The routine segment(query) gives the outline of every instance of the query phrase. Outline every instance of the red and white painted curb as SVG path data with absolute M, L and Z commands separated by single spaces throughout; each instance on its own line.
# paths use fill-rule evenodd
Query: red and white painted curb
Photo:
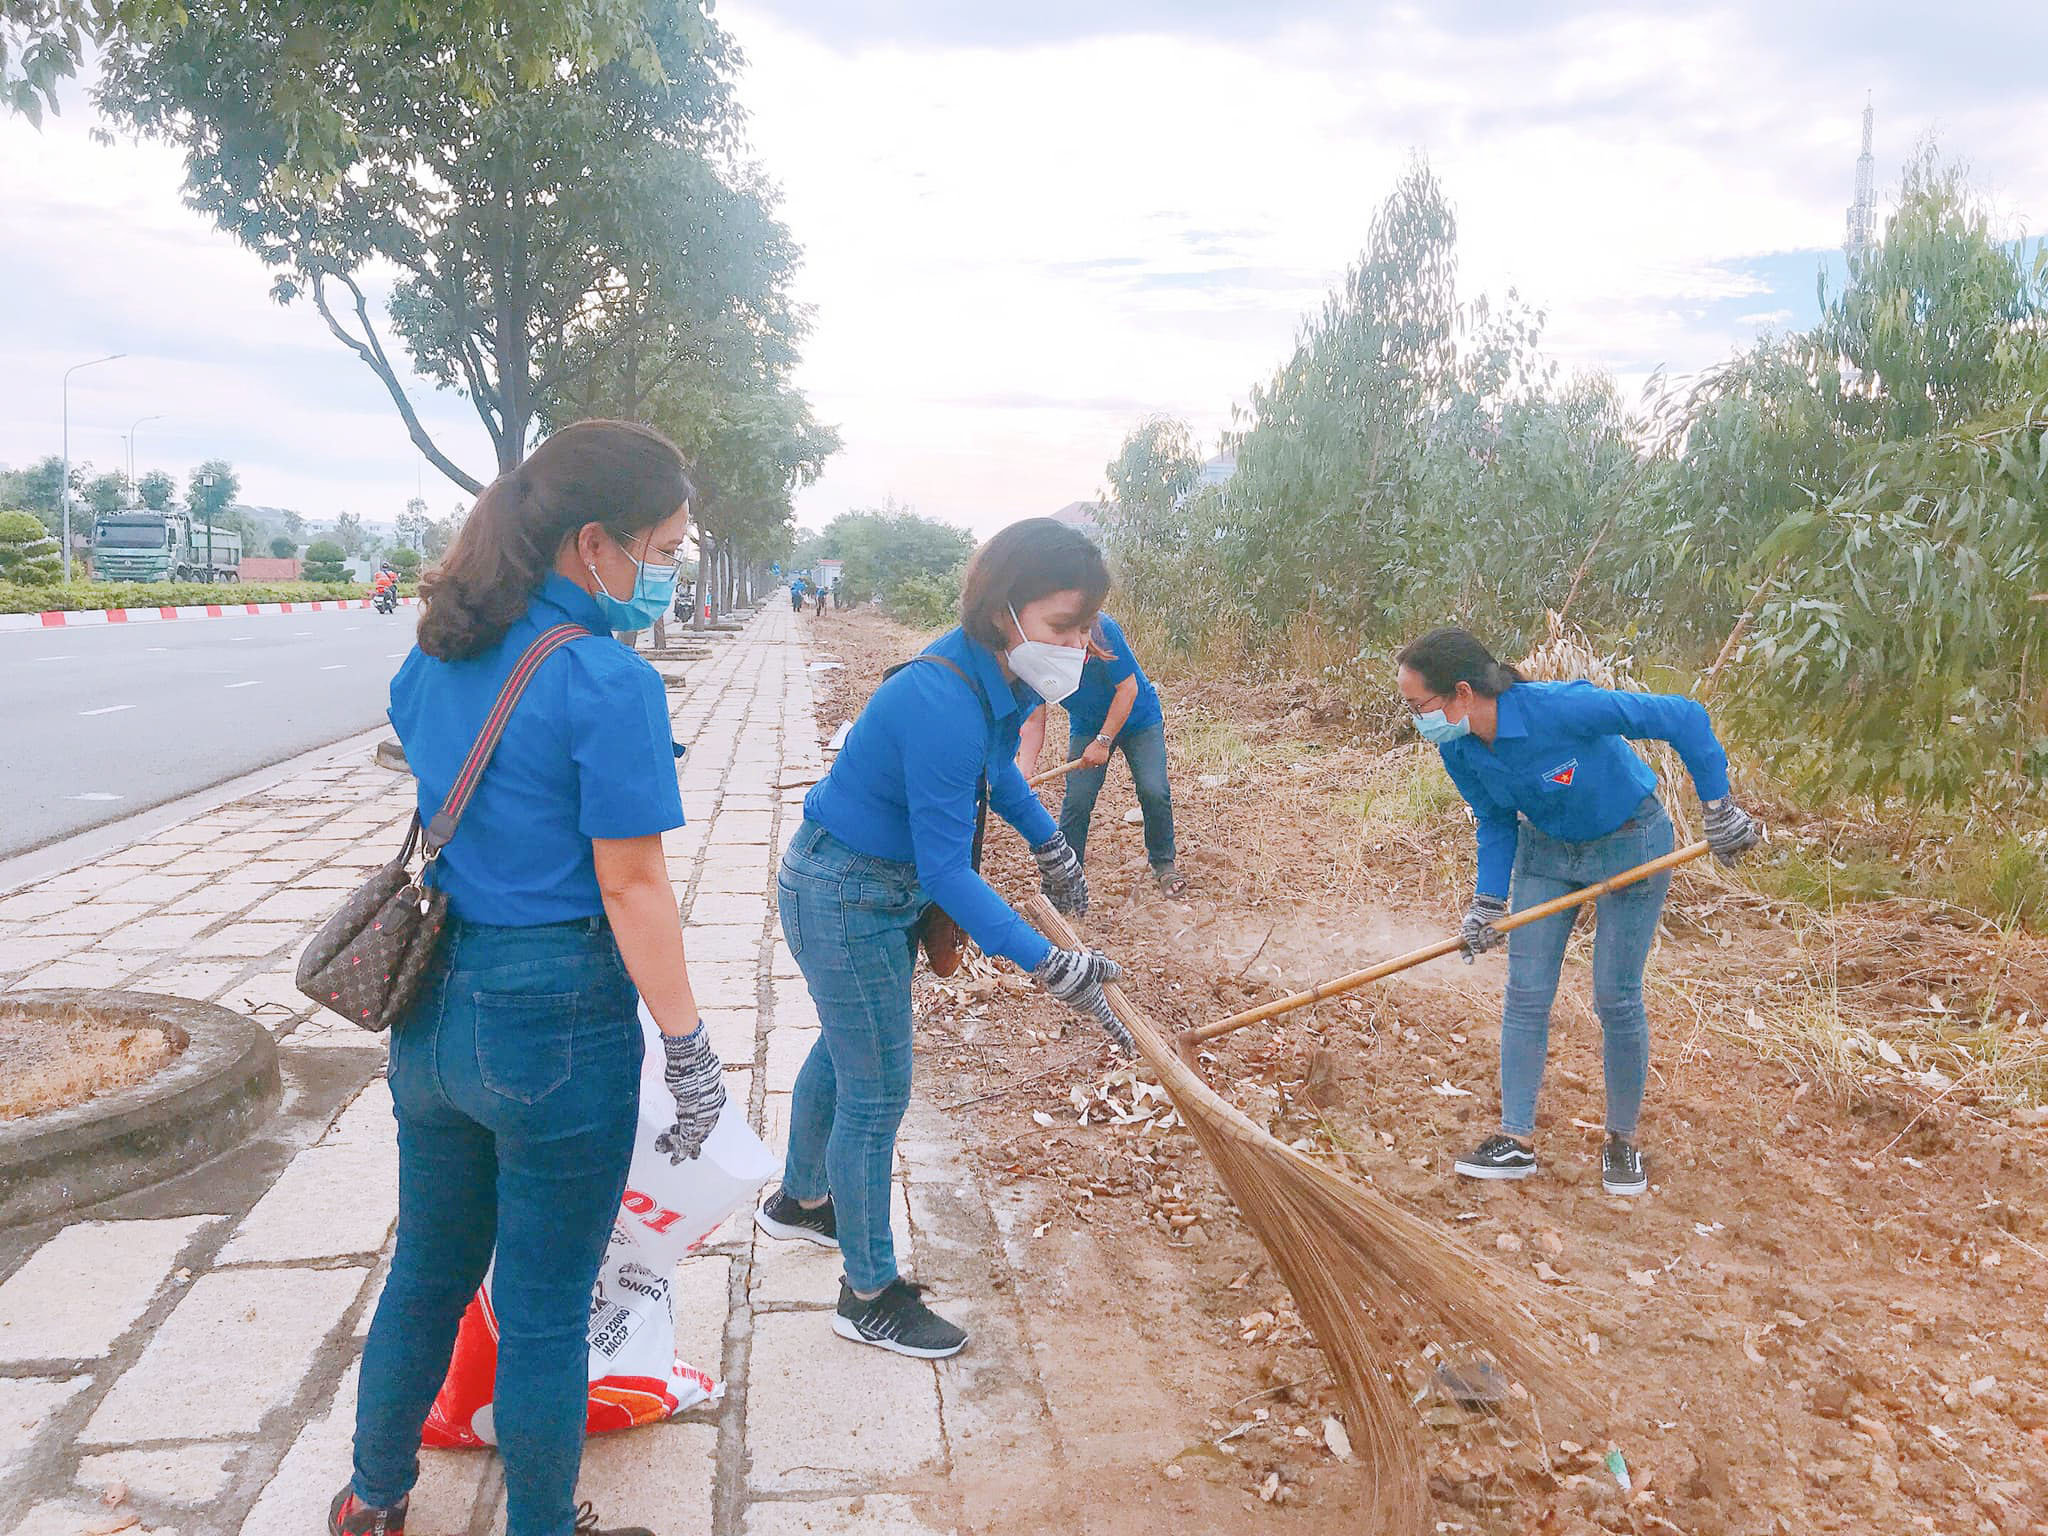
M 176 620 L 252 616 L 371 608 L 371 598 L 298 602 L 233 603 L 72 611 L 62 610 L 0 615 L 0 632 L 54 628 L 83 627 Z M 415 596 L 400 597 L 401 606 L 415 604 Z

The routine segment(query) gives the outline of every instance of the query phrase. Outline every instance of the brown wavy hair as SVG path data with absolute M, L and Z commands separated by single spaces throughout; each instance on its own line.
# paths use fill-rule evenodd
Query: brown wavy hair
M 515 468 L 501 475 L 481 493 L 448 554 L 422 578 L 417 644 L 430 656 L 449 661 L 472 658 L 494 647 L 524 613 L 567 540 L 588 523 L 598 522 L 624 542 L 664 521 L 697 494 L 680 451 L 661 432 L 637 423 L 597 419 L 574 423 L 543 441 Z
M 1001 530 L 973 553 L 964 575 L 959 613 L 962 626 L 970 637 L 999 654 L 1012 644 L 1002 621 L 1011 611 L 1054 592 L 1079 590 L 1092 607 L 1099 608 L 1110 587 L 1110 576 L 1102 551 L 1079 529 L 1049 517 L 1024 519 Z

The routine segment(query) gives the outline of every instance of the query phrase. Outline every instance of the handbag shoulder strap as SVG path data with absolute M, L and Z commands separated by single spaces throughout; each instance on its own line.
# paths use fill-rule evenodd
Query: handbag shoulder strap
M 430 863 L 454 836 L 459 823 L 496 748 L 516 704 L 544 660 L 567 643 L 593 633 L 579 624 L 558 624 L 541 633 L 528 646 L 505 681 L 466 758 L 457 779 L 423 835 L 425 857 Z
M 994 740 L 994 713 L 983 688 L 971 675 L 949 658 L 930 651 L 919 654 L 885 672 L 883 681 L 905 668 L 921 662 L 929 662 L 941 665 L 967 683 L 981 707 L 984 715 L 988 746 L 992 748 Z M 979 873 L 990 801 L 986 757 L 977 785 L 976 822 L 970 857 L 971 867 Z

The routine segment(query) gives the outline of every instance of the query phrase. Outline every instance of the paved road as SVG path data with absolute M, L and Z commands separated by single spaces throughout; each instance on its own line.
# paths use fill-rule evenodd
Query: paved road
M 0 634 L 0 857 L 16 854 L 109 820 L 137 812 L 375 726 L 384 719 L 389 678 L 410 646 L 416 610 L 406 606 L 390 617 L 368 610 L 329 611 Z

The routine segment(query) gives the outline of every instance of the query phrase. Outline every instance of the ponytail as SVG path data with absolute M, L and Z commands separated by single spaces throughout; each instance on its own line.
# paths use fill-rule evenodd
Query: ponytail
M 1454 693 L 1459 683 L 1469 684 L 1475 694 L 1490 698 L 1497 697 L 1525 678 L 1511 665 L 1501 662 L 1474 636 L 1463 628 L 1445 627 L 1431 631 L 1403 648 L 1396 656 L 1397 663 L 1417 673 L 1434 695 L 1447 698 Z

